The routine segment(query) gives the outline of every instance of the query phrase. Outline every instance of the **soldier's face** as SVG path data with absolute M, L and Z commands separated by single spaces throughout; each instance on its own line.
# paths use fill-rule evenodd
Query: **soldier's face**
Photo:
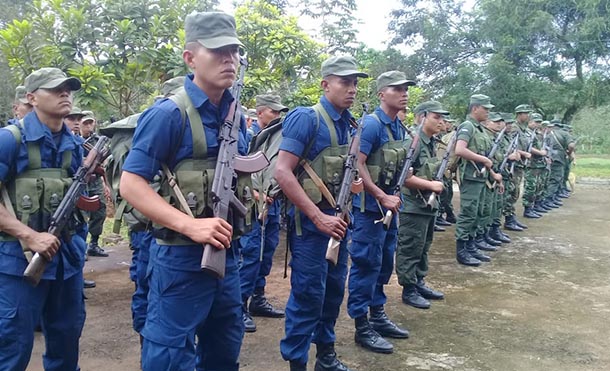
M 489 115 L 489 109 L 482 106 L 475 106 L 472 111 L 472 116 L 479 122 L 483 122 L 487 120 Z
M 529 117 L 529 113 L 518 113 L 516 118 L 518 122 L 523 123 L 528 121 Z
M 428 112 L 424 119 L 424 127 L 425 131 L 434 135 L 440 133 L 444 128 L 444 120 L 442 115 L 438 113 Z
M 201 83 L 204 87 L 216 90 L 223 90 L 231 87 L 237 76 L 237 68 L 239 60 L 239 49 L 237 45 L 231 45 L 216 49 L 208 49 L 202 46 L 198 46 L 192 50 L 187 50 L 182 54 L 185 61 L 193 71 L 196 84 Z
M 37 89 L 36 91 L 27 94 L 28 100 L 33 107 L 38 111 L 50 117 L 56 117 L 63 118 L 68 114 L 69 114 L 72 108 L 72 92 L 67 83 L 65 83 L 53 89 Z
M 278 111 L 272 110 L 271 108 L 267 107 L 259 107 L 257 110 L 258 123 L 260 124 L 261 128 L 265 128 L 269 123 L 280 116 L 280 112 Z
M 95 120 L 89 119 L 88 120 L 81 122 L 80 127 L 81 136 L 85 138 L 87 138 L 94 132 L 96 123 Z
M 401 86 L 392 86 L 384 88 L 379 94 L 380 101 L 392 109 L 398 110 L 402 110 L 407 107 L 408 99 L 408 88 L 405 84 Z
M 332 105 L 341 111 L 349 108 L 354 103 L 357 91 L 357 85 L 358 81 L 356 76 L 339 76 L 331 75 L 326 77 L 325 77 L 321 84 L 325 95 Z
M 80 122 L 82 118 L 81 116 L 75 115 L 65 116 L 64 121 L 65 123 L 72 132 L 76 134 L 80 134 Z

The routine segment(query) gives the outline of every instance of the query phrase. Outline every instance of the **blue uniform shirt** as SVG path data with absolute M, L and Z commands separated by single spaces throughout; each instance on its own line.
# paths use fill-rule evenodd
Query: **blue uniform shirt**
M 406 131 L 398 117 L 393 120 L 378 106 L 374 112 L 378 119 L 371 115 L 367 115 L 362 125 L 360 152 L 368 156 L 377 151 L 384 145 L 390 141 L 404 140 Z M 365 209 L 369 211 L 380 212 L 379 207 L 375 198 L 368 193 L 365 193 Z M 361 203 L 361 194 L 355 194 L 353 200 L 353 205 L 355 210 L 359 210 Z M 387 127 L 391 131 L 393 138 L 389 138 Z
M 14 136 L 6 129 L 0 129 L 0 181 L 3 185 L 13 180 L 18 175 L 26 170 L 29 165 L 26 142 L 39 142 L 41 153 L 41 168 L 62 168 L 63 152 L 72 151 L 72 158 L 71 165 L 68 171 L 68 175 L 74 175 L 82 162 L 83 155 L 82 148 L 65 124 L 62 129 L 60 144 L 56 146 L 53 136 L 49 128 L 40 121 L 35 112 L 30 112 L 24 118 L 24 124 L 21 130 L 21 143 L 18 147 Z M 84 256 L 85 244 L 80 237 L 75 236 L 69 244 L 61 238 L 61 250 L 48 265 L 42 279 L 56 279 L 59 257 L 63 257 L 63 278 L 66 279 L 81 271 L 84 263 Z M 18 241 L 0 242 L 0 272 L 11 275 L 22 276 L 27 264 L 22 248 Z M 66 259 L 68 255 L 78 259 Z
M 167 163 L 170 169 L 174 168 L 176 164 L 185 159 L 192 158 L 193 150 L 193 143 L 190 122 L 187 117 L 184 134 L 181 138 L 182 120 L 180 110 L 172 100 L 166 99 L 155 104 L 140 115 L 133 140 L 131 149 L 124 163 L 123 170 L 139 175 L 150 182 L 161 168 L 161 163 Z M 228 90 L 224 92 L 219 106 L 214 105 L 203 91 L 192 82 L 193 74 L 187 76 L 184 87 L 191 101 L 201 117 L 206 138 L 208 158 L 217 156 L 219 147 L 218 132 L 228 113 L 234 98 Z M 155 263 L 178 270 L 193 271 L 201 271 L 200 264 L 203 248 L 195 248 L 191 245 L 171 246 L 153 244 L 156 256 Z M 247 154 L 246 129 L 245 120 L 242 115 L 239 140 L 238 145 L 240 154 Z

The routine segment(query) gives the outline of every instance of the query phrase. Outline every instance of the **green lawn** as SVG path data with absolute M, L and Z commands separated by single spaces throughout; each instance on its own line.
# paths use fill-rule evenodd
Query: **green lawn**
M 576 164 L 571 168 L 577 177 L 610 178 L 610 156 L 606 155 L 577 155 Z

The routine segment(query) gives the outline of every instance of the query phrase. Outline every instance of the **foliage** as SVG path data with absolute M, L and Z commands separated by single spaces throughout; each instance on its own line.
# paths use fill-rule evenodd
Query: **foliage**
M 608 130 L 608 117 L 610 117 L 610 105 L 606 105 L 598 108 L 585 108 L 578 112 L 573 121 L 574 134 L 577 139 L 577 151 L 580 152 L 594 154 L 610 154 L 610 133 Z
M 311 17 L 318 21 L 320 26 L 319 35 L 326 44 L 325 52 L 332 55 L 338 53 L 353 54 L 358 45 L 357 41 L 357 29 L 358 23 L 354 17 L 354 13 L 357 9 L 356 0 L 301 0 L 299 2 L 301 6 L 301 15 L 306 15 Z

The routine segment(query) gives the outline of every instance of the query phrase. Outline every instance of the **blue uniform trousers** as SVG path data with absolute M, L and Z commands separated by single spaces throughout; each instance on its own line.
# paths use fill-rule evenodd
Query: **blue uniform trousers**
M 286 307 L 285 336 L 280 343 L 280 350 L 284 360 L 307 363 L 309 347 L 312 342 L 319 344 L 335 343 L 335 333 L 334 328 L 340 309 L 344 294 L 347 271 L 347 244 L 348 236 L 341 241 L 338 262 L 336 266 L 328 263 L 325 258 L 329 237 L 317 231 L 312 222 L 301 214 L 302 233 L 299 237 L 296 233 L 293 220 L 291 220 L 288 235 L 291 247 L 291 291 Z
M 352 240 L 349 250 L 352 263 L 350 268 L 348 285 L 349 291 L 347 309 L 351 318 L 357 318 L 367 314 L 369 306 L 376 306 L 385 305 L 387 299 L 382 287 L 389 282 L 394 266 L 394 257 L 397 241 L 397 232 L 396 217 L 393 218 L 389 230 L 385 230 L 382 223 L 375 224 L 375 220 L 379 220 L 382 216 L 380 212 L 364 211 L 353 209 L 354 216 Z
M 79 348 L 79 341 L 85 320 L 85 307 L 83 293 L 83 279 L 82 271 L 64 280 L 41 280 L 37 287 L 33 287 L 21 277 L 0 273 L 0 370 L 5 371 L 26 370 L 31 356 L 34 338 L 34 329 L 40 320 L 44 335 L 46 348 L 43 358 L 44 369 L 48 371 L 70 371 L 81 370 L 78 366 Z
M 157 244 L 153 241 L 151 245 L 148 275 L 150 286 L 146 322 L 141 334 L 144 338 L 142 353 L 142 367 L 144 371 L 162 370 L 191 371 L 196 368 L 196 359 L 195 336 L 197 336 L 197 367 L 201 370 L 231 371 L 239 368 L 239 354 L 244 332 L 238 269 L 234 255 L 235 242 L 232 249 L 227 250 L 225 277 L 219 280 L 201 271 L 190 271 L 178 270 L 159 264 L 160 257 L 155 256 Z M 194 246 L 182 248 L 199 248 Z
M 240 267 L 241 294 L 243 298 L 249 298 L 253 293 L 256 288 L 264 288 L 266 284 L 266 276 L 268 276 L 271 270 L 274 253 L 279 243 L 280 221 L 279 215 L 269 215 L 266 221 L 265 236 L 262 261 L 260 260 L 261 238 L 261 224 L 254 221 L 252 229 L 248 234 L 241 237 L 239 241 L 241 248 L 241 253 L 242 259 Z
M 134 273 L 135 291 L 132 297 L 132 301 L 131 305 L 132 313 L 133 327 L 136 332 L 140 333 L 145 324 L 148 302 L 147 295 L 148 297 L 149 286 L 146 273 L 148 268 L 150 244 L 152 240 L 152 233 L 145 231 L 132 232 L 129 233 L 134 250 L 132 262 Z

